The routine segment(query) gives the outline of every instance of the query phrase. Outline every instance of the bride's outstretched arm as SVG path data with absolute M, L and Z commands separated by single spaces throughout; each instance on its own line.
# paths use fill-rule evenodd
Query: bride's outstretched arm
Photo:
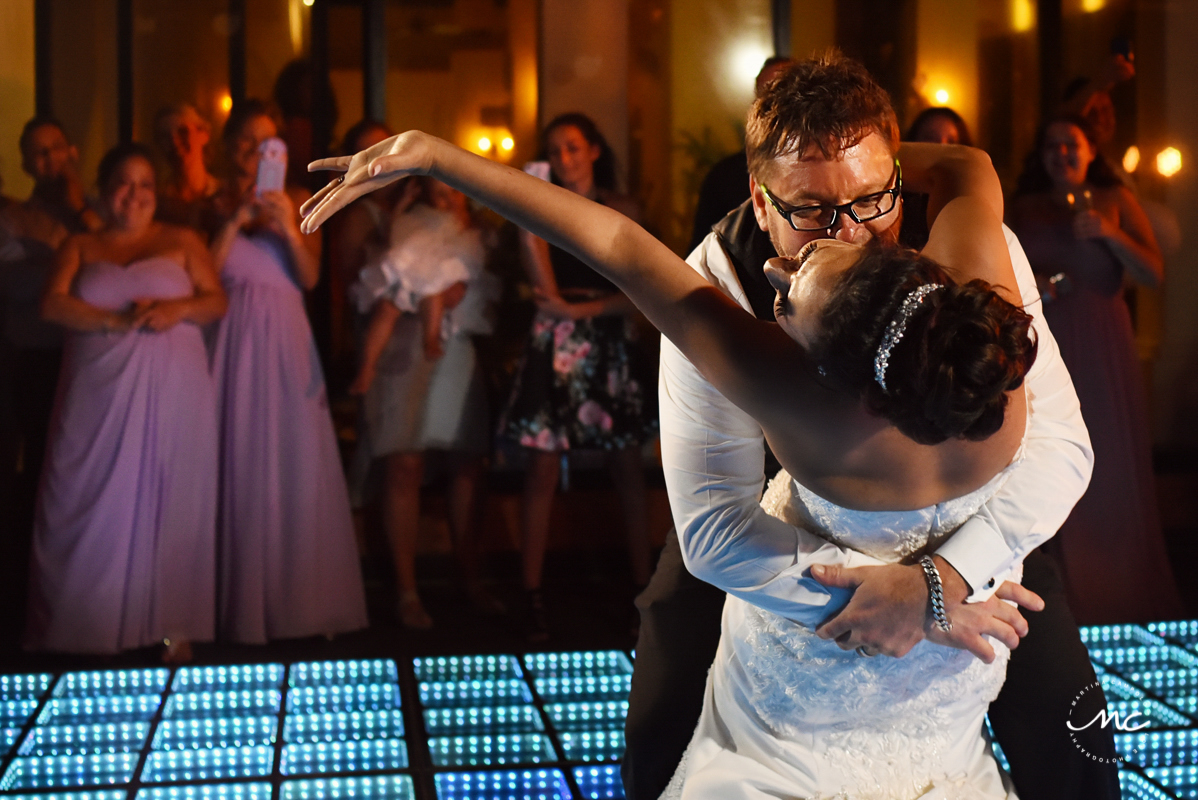
M 614 282 L 666 337 L 682 350 L 727 398 L 760 420 L 778 414 L 779 400 L 787 398 L 793 411 L 797 396 L 802 403 L 800 349 L 776 326 L 757 321 L 691 270 L 679 257 L 624 214 L 522 172 L 465 151 L 427 134 L 411 130 L 351 157 L 315 161 L 309 169 L 343 171 L 345 176 L 321 190 L 302 209 L 305 231 L 315 230 L 325 219 L 355 198 L 408 174 L 427 174 L 460 190 L 534 234 L 566 250 Z

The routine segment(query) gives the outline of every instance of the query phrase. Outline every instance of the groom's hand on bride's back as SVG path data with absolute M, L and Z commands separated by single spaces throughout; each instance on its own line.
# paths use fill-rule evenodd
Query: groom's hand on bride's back
M 1012 602 L 1030 610 L 1042 610 L 1044 602 L 1033 593 L 1016 584 L 1005 582 L 991 599 L 981 603 L 965 604 L 968 587 L 956 571 L 939 557 L 935 557 L 942 576 L 945 607 L 952 625 L 950 633 L 942 632 L 932 621 L 927 583 L 920 565 L 891 565 L 849 568 L 833 565 L 812 568 L 812 575 L 823 585 L 854 590 L 853 598 L 844 609 L 817 628 L 816 633 L 822 638 L 835 640 L 842 649 L 854 649 L 863 646 L 872 651 L 901 658 L 924 638 L 939 644 L 969 651 L 988 664 L 994 659 L 994 651 L 985 637 L 992 636 L 1013 649 L 1027 632 L 1027 623 Z

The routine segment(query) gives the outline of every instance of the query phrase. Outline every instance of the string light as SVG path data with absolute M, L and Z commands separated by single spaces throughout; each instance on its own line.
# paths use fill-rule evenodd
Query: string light
M 507 136 L 502 139 L 500 143 L 500 148 L 505 151 L 511 151 L 514 147 L 514 140 L 511 136 Z
M 1156 158 L 1156 167 L 1158 172 L 1166 178 L 1171 177 L 1179 172 L 1182 167 L 1182 156 L 1179 150 L 1173 147 L 1168 147 L 1161 151 Z
M 948 91 L 942 88 L 936 91 L 934 95 L 937 104 L 943 106 L 947 105 L 950 96 Z
M 1122 159 L 1122 165 L 1124 170 L 1129 173 L 1134 173 L 1138 167 L 1141 159 L 1141 154 L 1137 146 L 1131 145 L 1126 151 Z
M 483 136 L 478 139 L 477 145 L 479 150 L 483 152 L 487 152 L 491 150 L 493 144 L 491 139 L 487 136 Z

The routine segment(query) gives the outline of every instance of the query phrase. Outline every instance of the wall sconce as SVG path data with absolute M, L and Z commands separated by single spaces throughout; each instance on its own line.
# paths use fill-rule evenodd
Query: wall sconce
M 942 88 L 935 91 L 934 96 L 935 101 L 938 106 L 947 106 L 950 98 L 949 92 L 945 89 Z
M 1164 177 L 1169 178 L 1178 173 L 1182 167 L 1182 156 L 1179 150 L 1173 147 L 1168 147 L 1158 153 L 1156 160 L 1156 167 L 1158 172 Z
M 1126 151 L 1122 159 L 1122 165 L 1124 170 L 1129 173 L 1134 173 L 1138 167 L 1141 159 L 1141 154 L 1137 146 L 1132 145 Z

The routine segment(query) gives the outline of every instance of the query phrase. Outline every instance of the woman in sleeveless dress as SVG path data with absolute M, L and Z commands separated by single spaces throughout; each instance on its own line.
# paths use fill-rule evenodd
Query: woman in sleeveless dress
M 418 132 L 409 132 L 358 155 L 313 164 L 347 173 L 304 206 L 306 231 L 363 192 L 411 172 L 434 175 L 577 256 L 613 281 L 724 395 L 758 420 L 786 472 L 767 493 L 768 510 L 795 524 L 790 560 L 826 546 L 851 547 L 926 574 L 930 600 L 923 643 L 879 654 L 851 637 L 829 642 L 812 632 L 829 609 L 796 603 L 783 614 L 762 611 L 733 595 L 726 606 L 721 647 L 710 674 L 703 716 L 668 794 L 685 797 L 1012 797 L 1009 781 L 999 770 L 982 730 L 986 707 L 1002 683 L 1007 647 L 1015 645 L 1025 625 L 1014 607 L 997 600 L 960 607 L 949 620 L 935 602 L 940 596 L 939 561 L 926 553 L 997 490 L 1021 452 L 1028 419 L 1022 381 L 1035 356 L 1003 232 L 1001 187 L 986 155 L 969 148 L 905 144 L 900 151 L 904 171 L 931 189 L 929 243 L 921 255 L 877 242 L 864 247 L 829 239 L 812 241 L 793 258 L 772 259 L 765 271 L 777 294 L 775 326 L 747 313 L 636 224 L 608 209 Z M 989 662 L 941 645 L 955 626 L 996 640 Z M 872 132 L 852 147 L 873 167 L 893 157 L 886 141 Z M 751 537 L 714 491 L 711 524 Z M 1035 608 L 1039 600 L 1008 583 L 998 594 Z M 898 185 L 856 202 L 882 204 Z
M 1064 117 L 1047 125 L 1025 169 L 1010 210 L 1010 220 L 1044 289 L 1044 310 L 1078 394 L 1094 450 L 1094 468 L 1090 485 L 1054 539 L 1052 549 L 1061 564 L 1071 610 L 1079 621 L 1088 624 L 1138 622 L 1181 616 L 1183 610 L 1166 551 L 1157 504 L 1145 388 L 1124 288 L 1128 280 L 1154 288 L 1163 280 L 1163 261 L 1148 220 L 1132 194 L 1099 156 L 1089 124 L 1082 118 Z
M 296 207 L 307 195 L 301 190 L 255 193 L 259 144 L 278 133 L 267 105 L 250 100 L 233 111 L 223 133 L 231 172 L 219 204 L 228 219 L 213 238 L 214 260 L 229 299 L 229 311 L 216 331 L 212 351 L 212 369 L 219 397 L 221 427 L 219 544 L 220 548 L 220 638 L 245 643 L 353 631 L 367 626 L 364 592 L 347 491 L 319 358 L 304 306 L 303 290 L 313 288 L 319 277 L 319 238 L 300 235 Z
M 214 636 L 217 436 L 215 398 L 200 327 L 222 316 L 227 303 L 201 240 L 190 230 L 155 222 L 155 181 L 150 152 L 137 144 L 110 150 L 99 167 L 100 183 L 107 224 L 99 233 L 72 236 L 62 247 L 43 302 L 43 316 L 69 330 L 35 520 L 27 643 L 29 648 L 80 653 L 108 653 L 165 643 L 167 660 L 187 660 L 191 641 L 210 641 Z

